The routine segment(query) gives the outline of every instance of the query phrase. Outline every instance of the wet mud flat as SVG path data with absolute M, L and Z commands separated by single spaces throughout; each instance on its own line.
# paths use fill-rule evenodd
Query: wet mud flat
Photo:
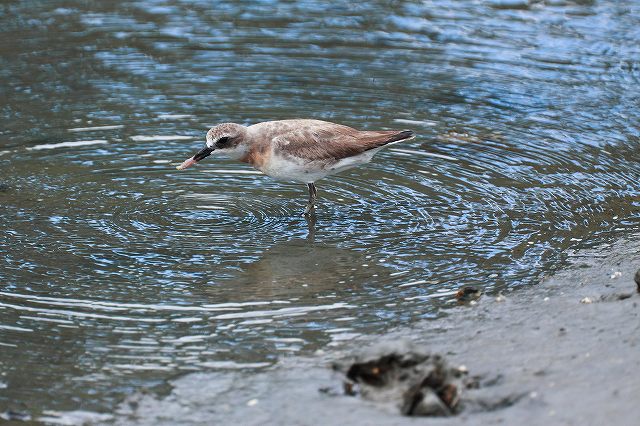
M 120 405 L 112 420 L 119 424 L 207 424 L 214 421 L 220 424 L 387 424 L 391 425 L 414 424 L 420 419 L 402 415 L 406 383 L 391 384 L 378 392 L 371 385 L 366 392 L 354 390 L 353 379 L 366 363 L 382 359 L 409 359 L 415 354 L 435 354 L 454 370 L 466 373 L 464 380 L 458 378 L 455 412 L 428 419 L 430 424 L 603 424 L 632 425 L 640 418 L 640 379 L 640 296 L 633 278 L 640 265 L 640 241 L 637 237 L 599 248 L 571 253 L 571 266 L 535 286 L 515 291 L 507 297 L 484 295 L 474 304 L 453 308 L 441 319 L 422 322 L 410 328 L 401 328 L 379 336 L 370 336 L 306 357 L 285 358 L 273 368 L 251 375 L 242 372 L 186 375 L 171 382 L 172 389 L 163 396 L 139 393 L 131 396 Z M 370 363 L 369 373 L 379 373 L 378 367 Z

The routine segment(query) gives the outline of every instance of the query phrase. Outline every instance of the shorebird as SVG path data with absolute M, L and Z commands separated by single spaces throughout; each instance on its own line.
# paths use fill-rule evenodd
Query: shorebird
M 290 180 L 308 184 L 309 198 L 303 215 L 314 213 L 317 194 L 315 182 L 325 177 L 369 162 L 376 153 L 385 146 L 413 138 L 415 134 L 411 130 L 360 131 L 347 126 L 325 121 L 306 119 L 287 120 L 262 122 L 247 127 L 233 123 L 224 123 L 211 128 L 206 135 L 206 146 L 201 150 L 178 166 L 178 170 L 186 169 L 212 154 L 216 155 L 221 154 L 249 164 L 266 175 L 279 180 Z

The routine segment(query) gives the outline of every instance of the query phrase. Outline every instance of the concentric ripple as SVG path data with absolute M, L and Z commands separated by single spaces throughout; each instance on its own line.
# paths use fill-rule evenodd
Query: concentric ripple
M 573 249 L 602 242 L 640 229 L 640 128 L 637 87 L 640 80 L 640 7 L 627 2 L 513 1 L 336 2 L 327 13 L 325 2 L 187 2 L 70 2 L 61 7 L 50 2 L 33 9 L 28 1 L 7 4 L 0 18 L 2 39 L 13 42 L 0 48 L 0 87 L 5 103 L 0 118 L 0 413 L 22 400 L 35 417 L 41 410 L 109 410 L 124 397 L 140 387 L 161 389 L 166 379 L 185 372 L 234 368 L 255 369 L 271 366 L 279 357 L 305 353 L 441 313 L 461 285 L 476 285 L 491 294 L 534 283 L 554 270 Z M 179 172 L 174 167 L 202 147 L 205 131 L 217 122 L 245 122 L 308 116 L 368 129 L 413 129 L 419 137 L 380 152 L 370 165 L 317 183 L 320 200 L 315 221 L 301 215 L 307 196 L 305 185 L 274 181 L 243 164 L 209 158 L 193 169 Z

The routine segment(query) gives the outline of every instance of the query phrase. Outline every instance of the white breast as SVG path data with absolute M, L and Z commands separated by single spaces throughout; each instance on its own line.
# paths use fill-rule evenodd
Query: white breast
M 377 148 L 355 156 L 342 159 L 337 162 L 332 164 L 328 164 L 324 161 L 310 161 L 292 157 L 279 155 L 274 153 L 270 156 L 269 160 L 261 169 L 262 172 L 271 177 L 280 180 L 291 180 L 304 183 L 310 183 L 315 182 L 329 175 L 332 175 L 362 164 L 368 163 L 380 148 Z

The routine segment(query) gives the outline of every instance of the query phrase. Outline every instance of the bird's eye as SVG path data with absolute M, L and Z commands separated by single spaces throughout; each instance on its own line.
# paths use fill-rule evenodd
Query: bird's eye
M 225 146 L 229 141 L 229 137 L 222 137 L 215 143 L 216 147 L 221 148 Z

